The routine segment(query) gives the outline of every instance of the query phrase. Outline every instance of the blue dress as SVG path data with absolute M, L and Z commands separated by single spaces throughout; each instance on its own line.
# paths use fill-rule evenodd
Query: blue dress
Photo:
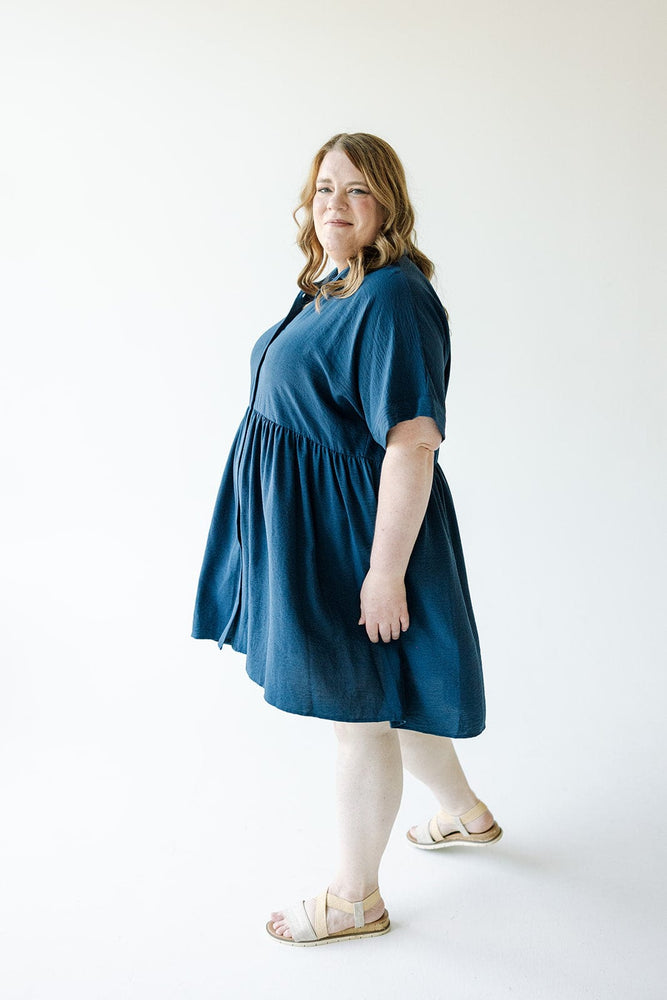
M 318 313 L 310 296 L 300 292 L 287 317 L 263 334 L 252 349 L 250 402 L 234 439 L 217 498 L 200 576 L 192 636 L 227 643 L 246 656 L 246 670 L 272 705 L 292 713 L 348 722 L 388 721 L 394 726 L 449 737 L 472 737 L 484 730 L 485 708 L 480 651 L 454 506 L 436 451 L 431 497 L 404 577 L 411 625 L 396 641 L 372 643 L 359 623 L 361 586 L 369 567 L 381 468 L 389 429 L 396 423 L 422 415 L 432 417 L 445 435 L 445 402 L 450 366 L 449 332 L 445 310 L 427 278 L 405 255 L 398 263 L 369 273 L 352 297 L 324 299 Z

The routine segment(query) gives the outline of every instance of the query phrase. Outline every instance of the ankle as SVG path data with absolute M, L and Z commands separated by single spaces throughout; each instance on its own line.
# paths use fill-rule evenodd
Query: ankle
M 478 815 L 473 814 L 474 818 L 465 820 L 465 828 L 468 833 L 475 834 L 486 832 L 493 826 L 494 822 L 493 814 L 487 807 L 484 812 Z M 465 816 L 473 808 L 476 803 L 471 807 L 455 812 L 449 812 L 449 810 L 443 810 L 443 813 L 438 815 L 438 824 L 442 832 L 446 832 L 451 828 L 452 830 L 458 827 L 460 817 Z
M 365 899 L 378 888 L 378 883 L 377 878 L 372 881 L 359 881 L 342 878 L 338 876 L 329 883 L 328 891 L 334 895 L 351 902 L 361 901 Z
M 474 808 L 479 801 L 475 793 L 469 790 L 469 793 L 457 798 L 448 800 L 447 803 L 441 801 L 440 806 L 441 810 L 448 815 L 457 818 Z

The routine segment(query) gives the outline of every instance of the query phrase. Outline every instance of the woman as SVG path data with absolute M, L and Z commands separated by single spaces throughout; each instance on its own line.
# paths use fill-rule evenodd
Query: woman
M 376 136 L 360 133 L 333 136 L 316 154 L 298 211 L 304 211 L 297 240 L 307 259 L 298 281 L 301 291 L 286 318 L 263 334 L 252 349 L 250 403 L 232 446 L 213 517 L 198 589 L 193 636 L 218 640 L 247 655 L 247 672 L 264 690 L 266 701 L 286 711 L 334 720 L 338 743 L 337 792 L 341 855 L 337 874 L 321 896 L 273 913 L 266 930 L 284 944 L 315 944 L 386 933 L 390 922 L 378 886 L 378 869 L 401 799 L 403 766 L 432 789 L 442 808 L 431 821 L 409 831 L 408 838 L 416 848 L 435 849 L 455 843 L 484 844 L 499 840 L 502 831 L 467 783 L 449 738 L 477 736 L 484 727 L 484 697 L 479 645 L 452 499 L 436 455 L 445 434 L 445 400 L 450 368 L 447 314 L 429 282 L 434 267 L 413 242 L 414 217 L 401 164 L 392 147 Z M 318 282 L 327 262 L 336 268 Z

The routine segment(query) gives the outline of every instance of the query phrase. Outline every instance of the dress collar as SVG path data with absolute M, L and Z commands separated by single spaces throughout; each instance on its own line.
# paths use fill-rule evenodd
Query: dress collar
M 321 283 L 323 284 L 331 281 L 338 280 L 345 276 L 349 270 L 349 265 L 339 272 L 337 267 L 324 278 Z

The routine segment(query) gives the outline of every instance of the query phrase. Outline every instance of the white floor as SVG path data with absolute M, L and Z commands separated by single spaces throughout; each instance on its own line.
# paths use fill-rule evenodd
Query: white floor
M 427 790 L 407 779 L 402 807 L 384 862 L 382 885 L 393 927 L 384 938 L 309 949 L 283 947 L 269 939 L 263 927 L 271 909 L 324 887 L 336 843 L 330 794 L 335 757 L 329 723 L 285 715 L 264 704 L 260 690 L 245 677 L 242 656 L 205 644 L 161 638 L 133 648 L 131 661 L 121 631 L 90 658 L 83 655 L 81 642 L 55 636 L 61 668 L 48 675 L 49 644 L 25 650 L 24 670 L 11 698 L 3 738 L 0 920 L 2 1000 L 207 1000 L 220 997 L 439 997 L 518 1000 L 664 997 L 664 809 L 655 798 L 663 773 L 652 773 L 657 746 L 650 736 L 617 742 L 612 718 L 585 727 L 575 712 L 567 735 L 532 718 L 510 718 L 500 695 L 494 725 L 477 740 L 458 744 L 472 782 L 496 812 L 506 834 L 493 848 L 422 852 L 409 848 L 403 831 L 431 812 Z

